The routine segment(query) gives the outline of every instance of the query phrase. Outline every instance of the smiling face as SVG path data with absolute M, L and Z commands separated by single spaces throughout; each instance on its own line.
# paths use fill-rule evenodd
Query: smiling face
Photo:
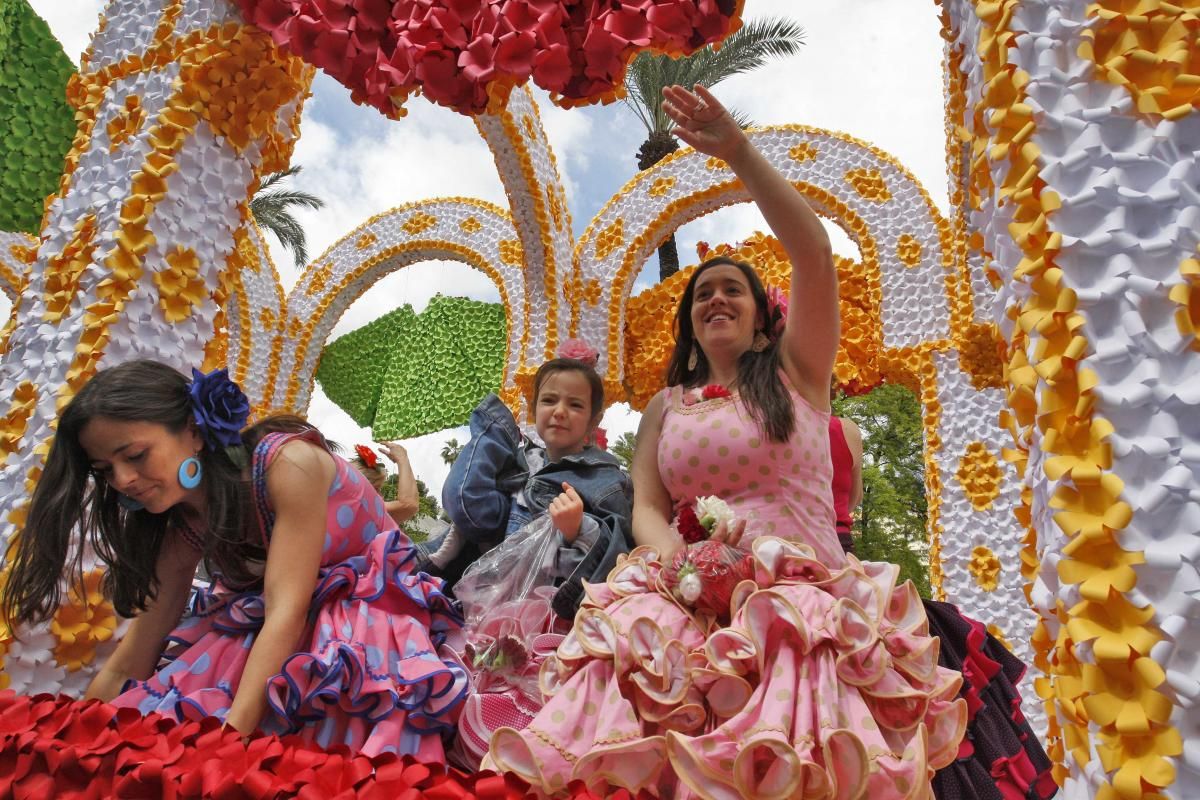
M 593 419 L 591 383 L 579 370 L 560 370 L 547 375 L 538 388 L 535 410 L 535 426 L 546 447 L 549 456 L 553 461 L 566 455 L 583 451 L 597 420 Z
M 148 422 L 117 420 L 105 417 L 94 417 L 80 430 L 79 443 L 87 455 L 90 467 L 115 490 L 141 503 L 152 513 L 162 513 L 180 503 L 197 504 L 203 488 L 183 489 L 178 480 L 178 468 L 184 460 L 197 454 L 204 445 L 198 433 L 189 427 L 175 434 L 162 424 Z
M 739 268 L 730 264 L 719 264 L 702 271 L 694 286 L 690 318 L 695 339 L 706 355 L 711 356 L 720 351 L 727 351 L 736 356 L 751 348 L 755 333 L 761 326 L 760 314 L 748 280 Z

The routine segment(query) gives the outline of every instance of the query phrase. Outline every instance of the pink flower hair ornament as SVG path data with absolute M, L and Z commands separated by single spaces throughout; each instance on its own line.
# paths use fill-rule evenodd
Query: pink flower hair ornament
M 578 338 L 573 338 L 562 341 L 557 352 L 557 357 L 572 359 L 580 361 L 593 369 L 597 366 L 599 354 L 597 350 L 585 341 Z
M 776 341 L 782 334 L 786 325 L 789 303 L 789 298 L 786 292 L 774 286 L 769 286 L 766 291 L 767 297 L 767 321 L 766 328 L 768 336 L 772 341 Z

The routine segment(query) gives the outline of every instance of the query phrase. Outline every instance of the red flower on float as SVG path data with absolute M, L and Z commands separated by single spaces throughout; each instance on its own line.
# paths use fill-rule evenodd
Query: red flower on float
M 737 28 L 743 0 L 608 0 L 602 3 L 581 3 L 576 0 L 357 0 L 236 0 L 247 20 L 267 32 L 275 43 L 322 69 L 350 89 L 355 102 L 369 105 L 392 117 L 403 116 L 402 102 L 418 91 L 431 101 L 470 115 L 501 108 L 512 88 L 530 79 L 551 93 L 556 102 L 565 107 L 615 99 L 621 91 L 626 64 L 643 48 L 683 55 L 720 40 Z
M 597 427 L 593 435 L 595 445 L 599 448 L 607 451 L 608 447 L 608 442 L 605 429 L 601 427 Z
M 367 446 L 359 444 L 355 446 L 355 452 L 364 465 L 369 468 L 375 468 L 378 463 L 378 456 L 372 449 Z

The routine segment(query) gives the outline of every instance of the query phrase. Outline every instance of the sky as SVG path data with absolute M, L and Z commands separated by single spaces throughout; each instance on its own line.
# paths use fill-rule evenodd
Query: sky
M 805 28 L 805 44 L 799 54 L 719 84 L 714 91 L 724 102 L 748 114 L 756 125 L 801 124 L 847 133 L 895 156 L 922 183 L 942 212 L 947 211 L 940 28 L 935 0 L 839 0 L 817 4 L 795 0 L 745 0 L 744 19 L 785 15 Z M 304 111 L 293 161 L 304 169 L 291 184 L 324 199 L 324 209 L 295 213 L 307 233 L 310 258 L 317 258 L 332 244 L 372 216 L 407 202 L 443 196 L 474 197 L 508 207 L 491 155 L 470 119 L 417 98 L 408 101 L 409 116 L 395 122 L 350 101 L 347 89 L 319 73 Z M 645 134 L 640 122 L 622 103 L 563 111 L 537 90 L 542 119 L 562 173 L 576 235 L 636 171 L 636 151 Z M 347 310 L 333 332 L 334 339 L 408 302 L 419 312 L 437 292 L 496 301 L 499 293 L 485 275 L 458 263 L 438 262 L 410 266 L 379 281 Z M 741 204 L 688 223 L 677 235 L 682 264 L 695 263 L 695 243 L 736 242 L 767 226 L 752 206 Z M 98 24 L 105 0 L 29 0 L 76 62 Z M 448 469 L 438 455 L 447 438 L 467 439 L 466 427 L 405 441 L 416 473 L 437 493 Z M 308 417 L 331 438 L 347 446 L 370 442 L 370 436 L 316 388 Z M 603 419 L 610 441 L 637 427 L 637 416 L 619 403 Z M 287 292 L 299 277 L 291 256 L 272 240 L 272 254 Z M 855 245 L 837 229 L 831 231 L 836 253 L 857 257 Z M 657 279 L 657 261 L 651 258 L 635 286 L 635 292 Z

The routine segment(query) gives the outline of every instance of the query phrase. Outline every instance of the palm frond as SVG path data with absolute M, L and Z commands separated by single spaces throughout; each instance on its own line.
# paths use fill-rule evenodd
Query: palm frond
M 667 86 L 678 84 L 689 88 L 697 83 L 709 87 L 735 74 L 751 71 L 762 66 L 771 59 L 796 54 L 804 41 L 804 29 L 798 24 L 785 18 L 765 18 L 749 22 L 725 40 L 718 50 L 709 45 L 688 56 L 673 58 L 662 54 L 640 53 L 630 64 L 625 77 L 626 95 L 625 102 L 650 133 L 669 131 L 672 123 L 661 109 L 662 89 Z
M 291 251 L 297 268 L 303 267 L 308 261 L 305 232 L 291 212 L 292 206 L 304 206 L 318 211 L 325 203 L 313 194 L 298 190 L 276 188 L 281 181 L 300 173 L 301 165 L 294 165 L 284 171 L 267 175 L 250 203 L 250 211 L 261 228 L 271 232 L 287 250 Z

